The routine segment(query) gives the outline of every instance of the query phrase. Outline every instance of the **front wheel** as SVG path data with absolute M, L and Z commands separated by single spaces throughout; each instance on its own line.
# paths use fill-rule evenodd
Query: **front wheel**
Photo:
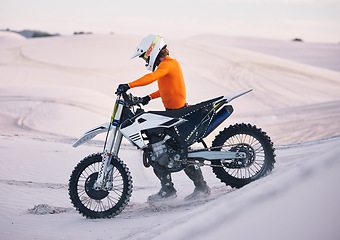
M 112 185 L 110 191 L 94 189 L 94 184 L 97 179 L 102 160 L 102 156 L 98 153 L 89 156 L 83 159 L 74 169 L 70 177 L 69 184 L 69 195 L 72 202 L 77 211 L 87 218 L 110 218 L 120 213 L 126 206 L 130 199 L 132 191 L 132 180 L 128 167 L 119 159 L 113 157 L 110 164 L 112 168 L 111 179 Z
M 245 153 L 246 157 L 241 159 L 223 160 L 218 160 L 212 161 L 212 165 L 213 171 L 218 179 L 232 187 L 241 188 L 241 187 L 266 175 L 273 169 L 275 161 L 275 156 L 273 144 L 269 137 L 265 132 L 255 126 L 248 124 L 235 124 L 226 128 L 218 134 L 212 144 L 212 150 L 217 151 L 223 151 L 240 152 Z

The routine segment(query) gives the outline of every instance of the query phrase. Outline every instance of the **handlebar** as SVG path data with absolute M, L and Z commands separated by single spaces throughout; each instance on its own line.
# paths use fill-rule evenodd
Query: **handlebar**
M 139 108 L 141 103 L 142 105 L 143 99 L 144 98 L 134 96 L 130 93 L 128 94 L 125 92 L 121 92 L 116 94 L 119 95 L 121 94 L 125 102 L 130 106 L 139 106 Z

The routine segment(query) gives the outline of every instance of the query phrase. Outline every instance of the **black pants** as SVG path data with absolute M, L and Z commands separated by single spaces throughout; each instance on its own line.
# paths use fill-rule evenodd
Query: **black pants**
M 186 174 L 193 182 L 195 186 L 196 187 L 200 188 L 206 185 L 202 172 L 200 168 L 195 168 L 195 166 L 193 165 L 188 165 L 184 170 Z M 156 176 L 160 179 L 162 188 L 164 189 L 173 187 L 174 185 L 172 181 L 171 174 L 172 173 L 168 173 L 160 171 L 154 168 L 154 172 Z M 166 109 L 166 111 L 170 111 L 177 110 L 177 109 Z M 183 107 L 178 109 L 182 109 L 185 108 L 189 105 L 187 104 Z
M 198 168 L 196 169 L 194 165 L 188 165 L 184 170 L 186 174 L 193 182 L 195 187 L 198 188 L 204 188 L 206 184 L 205 180 L 204 180 L 202 172 L 200 168 Z M 171 173 L 160 171 L 154 168 L 154 172 L 155 174 L 159 179 L 160 180 L 162 189 L 165 190 L 169 188 L 172 188 L 174 185 L 172 181 Z
M 166 111 L 170 111 L 177 110 L 185 108 L 189 106 L 187 102 L 183 107 L 175 109 L 170 109 L 166 108 Z

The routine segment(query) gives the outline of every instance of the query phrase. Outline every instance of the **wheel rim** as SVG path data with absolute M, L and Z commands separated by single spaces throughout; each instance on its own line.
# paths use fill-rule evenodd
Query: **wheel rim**
M 95 190 L 94 187 L 94 185 L 98 176 L 98 172 L 94 172 L 96 173 L 93 173 L 86 179 L 85 184 L 85 190 L 87 195 L 91 198 L 95 200 L 100 200 L 106 197 L 110 193 L 107 191 L 99 190 Z
M 247 178 L 251 178 L 255 176 L 260 173 L 264 166 L 265 162 L 265 151 L 262 144 L 258 139 L 251 135 L 245 134 L 236 134 L 227 139 L 224 145 L 221 149 L 221 151 L 243 152 L 246 153 L 246 158 L 242 159 L 235 159 L 230 162 L 230 160 L 223 164 L 224 170 L 230 175 L 236 178 L 243 179 Z
M 237 145 L 232 147 L 229 151 L 234 152 L 238 152 L 246 154 L 246 156 L 245 158 L 241 158 L 235 159 L 231 162 L 227 162 L 222 165 L 226 166 L 228 168 L 243 168 L 251 166 L 255 160 L 256 156 L 255 150 L 254 149 L 251 145 L 243 143 Z
M 115 207 L 120 200 L 123 194 L 124 188 L 124 184 L 123 177 L 117 168 L 114 167 L 113 172 L 113 186 L 112 190 L 108 191 L 100 190 L 94 190 L 93 186 L 97 178 L 100 166 L 100 162 L 95 162 L 84 169 L 80 175 L 78 180 L 77 189 L 77 193 L 80 201 L 83 206 L 88 209 L 94 212 L 104 212 L 109 210 Z

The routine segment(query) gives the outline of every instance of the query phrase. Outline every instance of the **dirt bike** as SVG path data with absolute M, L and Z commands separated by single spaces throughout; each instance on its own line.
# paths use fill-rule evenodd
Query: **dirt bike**
M 84 158 L 74 169 L 69 180 L 69 195 L 72 202 L 77 211 L 87 218 L 108 218 L 116 216 L 125 208 L 130 199 L 133 187 L 131 174 L 127 166 L 118 156 L 123 136 L 132 144 L 143 151 L 143 163 L 145 167 L 153 167 L 160 171 L 177 172 L 192 164 L 197 168 L 201 166 L 208 165 L 220 181 L 232 187 L 239 188 L 267 174 L 274 168 L 275 156 L 273 144 L 268 135 L 260 129 L 249 124 L 239 124 L 231 125 L 218 133 L 212 142 L 212 146 L 208 147 L 204 140 L 212 132 L 233 113 L 233 107 L 227 103 L 253 90 L 249 90 L 242 93 L 219 97 L 180 109 L 168 111 L 144 111 L 141 106 L 142 98 L 136 97 L 123 91 L 117 93 L 117 97 L 110 122 L 98 126 L 88 131 L 73 144 L 74 148 L 90 140 L 100 133 L 106 133 L 103 152 L 90 155 Z M 202 144 L 204 147 L 192 147 L 196 143 Z

